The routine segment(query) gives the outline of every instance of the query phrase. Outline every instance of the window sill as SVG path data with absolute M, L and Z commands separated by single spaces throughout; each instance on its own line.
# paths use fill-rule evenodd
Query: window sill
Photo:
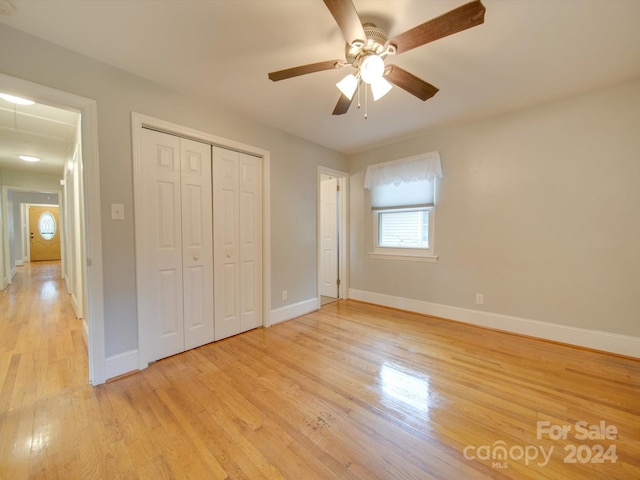
M 380 259 L 387 260 L 391 260 L 412 261 L 417 262 L 436 263 L 438 259 L 438 256 L 409 255 L 395 254 L 381 253 L 369 252 L 368 254 L 370 258 Z

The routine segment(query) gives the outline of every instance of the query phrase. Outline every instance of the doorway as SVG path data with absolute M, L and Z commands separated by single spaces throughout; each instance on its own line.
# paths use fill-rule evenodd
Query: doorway
M 318 236 L 318 297 L 320 306 L 328 304 L 347 297 L 347 224 L 348 174 L 324 167 L 318 167 L 318 207 L 317 214 Z
M 87 217 L 101 219 L 97 145 L 97 103 L 93 100 L 31 82 L 0 74 L 0 91 L 31 100 L 37 103 L 80 114 L 79 138 L 82 152 L 78 156 L 81 162 L 83 174 L 78 176 L 82 191 L 86 192 L 82 202 L 82 216 L 76 226 L 85 230 L 82 240 L 82 268 L 76 266 L 78 271 L 83 271 L 81 282 L 84 293 L 83 299 L 86 324 L 89 380 L 94 385 L 105 383 L 104 327 L 103 306 L 101 226 L 100 221 L 87 222 Z M 0 218 L 2 222 L 2 247 L 0 251 L 0 287 L 4 287 L 11 282 L 11 250 L 9 216 L 10 196 L 12 190 L 32 191 L 42 191 L 35 185 L 31 186 L 26 182 L 8 181 L 5 175 L 2 187 L 2 203 L 0 211 Z M 64 242 L 61 249 L 64 258 Z M 60 171 L 61 177 L 66 174 Z

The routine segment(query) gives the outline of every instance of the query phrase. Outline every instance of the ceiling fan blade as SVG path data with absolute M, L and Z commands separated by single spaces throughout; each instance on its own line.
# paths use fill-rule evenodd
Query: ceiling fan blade
M 268 76 L 273 82 L 311 73 L 339 68 L 341 60 L 330 60 L 291 68 L 269 73 Z
M 402 69 L 394 65 L 390 65 L 391 69 L 385 76 L 388 81 L 412 94 L 413 95 L 424 101 L 434 96 L 439 90 L 438 88 Z
M 333 16 L 341 31 L 347 43 L 350 45 L 357 40 L 365 43 L 367 38 L 358 14 L 352 0 L 324 0 L 325 4 Z
M 396 46 L 396 53 L 399 54 L 414 48 L 483 23 L 484 21 L 485 8 L 480 0 L 475 0 L 415 27 L 390 39 L 389 43 Z
M 351 100 L 343 94 L 342 93 L 337 103 L 332 114 L 335 115 L 341 115 L 347 113 L 348 109 L 349 109 L 353 99 L 353 96 Z

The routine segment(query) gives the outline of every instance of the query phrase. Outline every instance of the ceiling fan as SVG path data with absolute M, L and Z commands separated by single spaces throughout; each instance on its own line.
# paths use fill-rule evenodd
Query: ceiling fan
M 438 92 L 438 88 L 395 65 L 385 64 L 387 56 L 399 54 L 433 41 L 478 25 L 484 22 L 485 7 L 480 0 L 470 2 L 391 38 L 380 28 L 371 23 L 362 23 L 352 0 L 324 0 L 325 4 L 335 19 L 346 41 L 345 60 L 330 60 L 286 69 L 269 73 L 268 77 L 274 82 L 306 74 L 349 66 L 356 70 L 356 74 L 349 74 L 336 84 L 342 93 L 332 115 L 342 115 L 348 111 L 356 91 L 363 82 L 371 91 L 374 101 L 382 97 L 395 85 L 424 101 L 432 97 Z

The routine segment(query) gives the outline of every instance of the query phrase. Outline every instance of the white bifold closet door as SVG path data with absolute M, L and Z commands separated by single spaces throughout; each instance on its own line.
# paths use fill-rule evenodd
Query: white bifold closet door
M 216 340 L 247 331 L 262 325 L 262 159 L 245 154 L 213 146 L 212 151 L 214 219 L 214 280 L 215 336 Z
M 144 248 L 136 254 L 143 257 L 143 269 L 137 273 L 143 276 L 143 292 L 139 292 L 139 315 L 151 319 L 148 324 L 153 325 L 150 360 L 159 359 L 214 341 L 213 302 L 212 188 L 211 165 L 211 146 L 206 144 L 143 128 L 142 135 L 141 175 L 143 179 L 143 205 L 135 212 L 143 212 L 143 218 L 136 218 L 136 222 L 144 222 Z

